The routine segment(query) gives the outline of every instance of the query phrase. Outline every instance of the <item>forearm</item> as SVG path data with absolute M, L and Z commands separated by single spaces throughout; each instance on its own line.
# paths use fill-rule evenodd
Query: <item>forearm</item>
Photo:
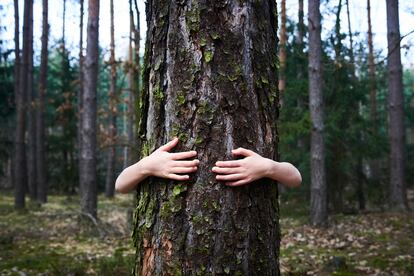
M 117 192 L 123 193 L 127 193 L 135 189 L 137 185 L 147 177 L 148 177 L 148 173 L 145 168 L 144 164 L 144 159 L 143 159 L 138 162 L 124 169 L 118 177 L 115 184 L 115 188 Z
M 268 169 L 267 177 L 279 182 L 284 185 L 288 187 L 296 187 L 300 185 L 302 180 L 301 174 L 300 173 L 292 164 L 285 162 L 277 162 L 273 160 L 269 159 L 270 163 L 269 170 Z

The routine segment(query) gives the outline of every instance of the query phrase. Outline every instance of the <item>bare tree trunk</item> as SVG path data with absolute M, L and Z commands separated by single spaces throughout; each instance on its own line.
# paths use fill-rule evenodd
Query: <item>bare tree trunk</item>
M 217 182 L 211 168 L 217 160 L 232 159 L 231 150 L 239 146 L 249 148 L 268 158 L 277 158 L 277 140 L 276 123 L 278 110 L 277 51 L 277 9 L 275 1 L 240 1 L 236 0 L 180 3 L 176 1 L 148 0 L 147 7 L 148 26 L 143 78 L 142 111 L 139 136 L 144 138 L 143 151 L 151 151 L 175 136 L 181 139 L 176 151 L 196 149 L 200 160 L 199 170 L 188 183 L 179 183 L 151 177 L 139 185 L 137 211 L 133 238 L 137 249 L 135 273 L 142 275 L 206 275 L 279 275 L 279 236 L 277 185 L 264 179 L 243 187 L 231 188 Z
M 83 111 L 81 114 L 81 137 L 79 170 L 80 174 L 81 200 L 81 206 L 82 212 L 92 215 L 93 217 L 97 217 L 97 192 L 96 169 L 96 114 L 97 110 L 96 104 L 98 69 L 98 61 L 99 21 L 99 0 L 88 0 L 88 16 L 87 39 L 87 44 L 85 65 L 83 103 Z
M 45 137 L 45 99 L 47 88 L 47 77 L 48 55 L 48 37 L 49 33 L 48 16 L 48 0 L 43 0 L 42 35 L 41 39 L 42 43 L 41 54 L 41 60 L 40 69 L 38 102 L 36 116 L 36 141 L 37 143 L 36 148 L 37 152 L 36 157 L 36 167 L 38 180 L 37 183 L 37 200 L 42 203 L 47 202 L 47 170 L 45 154 L 46 154 Z
M 14 74 L 14 91 L 15 103 L 18 111 L 19 111 L 18 104 L 19 104 L 20 86 L 20 68 L 21 64 L 20 51 L 20 37 L 19 6 L 19 0 L 14 0 L 14 10 L 15 30 L 14 37 L 15 47 L 15 51 Z M 13 188 L 15 185 L 15 173 L 14 173 L 16 166 L 15 161 L 16 163 L 16 153 L 11 159 L 12 163 L 11 175 Z M 15 137 L 16 142 L 14 146 L 14 150 L 16 151 L 17 142 Z
M 311 141 L 311 208 L 310 212 L 311 218 L 311 224 L 324 227 L 327 223 L 327 187 L 326 182 L 325 159 L 324 126 L 324 119 L 323 102 L 321 56 L 322 51 L 321 44 L 321 17 L 319 8 L 320 4 L 320 0 L 309 0 L 308 12 L 309 46 L 309 101 L 312 126 Z
M 402 211 L 408 209 L 408 205 L 406 189 L 405 154 L 405 140 L 404 117 L 403 89 L 402 78 L 402 69 L 400 49 L 399 13 L 398 10 L 398 0 L 386 0 L 387 8 L 387 29 L 388 51 L 388 87 L 389 93 L 388 97 L 389 105 L 389 116 L 390 120 L 389 125 L 390 149 L 390 205 L 393 209 Z
M 376 72 L 376 67 L 374 55 L 373 43 L 373 39 L 371 19 L 371 11 L 370 0 L 367 0 L 368 29 L 368 47 L 369 51 L 368 56 L 368 72 L 369 80 L 370 102 L 370 117 L 372 133 L 376 136 L 378 133 L 377 103 Z M 375 159 L 370 162 L 371 177 L 373 181 L 379 182 L 380 176 L 380 167 L 379 162 L 381 160 Z
M 124 167 L 132 163 L 133 158 L 132 153 L 132 149 L 135 145 L 134 132 L 135 110 L 134 79 L 134 75 L 133 46 L 133 36 L 135 32 L 133 12 L 132 4 L 132 0 L 129 0 L 130 27 L 130 33 L 128 55 L 128 90 L 128 100 L 126 117 L 127 145 L 124 149 Z
M 363 170 L 363 161 L 361 156 L 358 156 L 355 164 L 356 176 L 356 193 L 358 201 L 359 209 L 364 211 L 365 207 L 364 183 Z M 353 36 L 351 24 L 349 4 L 349 0 L 346 0 L 347 15 L 348 27 L 348 33 L 350 45 L 350 49 L 349 53 L 352 78 L 353 83 L 352 84 L 352 89 L 356 89 L 357 82 L 357 78 L 355 68 L 355 58 L 353 50 Z M 361 114 L 360 107 L 360 101 L 358 101 L 354 107 L 355 109 L 359 110 L 358 114 Z M 362 133 L 359 133 L 359 139 L 362 140 Z
M 80 23 L 79 28 L 80 30 L 79 48 L 79 84 L 77 94 L 77 120 L 78 118 L 77 127 L 77 138 L 78 166 L 79 164 L 80 149 L 81 137 L 80 139 L 81 133 L 80 122 L 81 114 L 83 111 L 82 105 L 83 89 L 83 69 L 84 65 L 83 46 L 83 30 L 84 22 L 83 24 L 84 14 L 84 0 L 80 0 Z
M 27 150 L 28 156 L 27 162 L 28 184 L 29 192 L 31 200 L 35 201 L 37 197 L 37 185 L 36 162 L 36 103 L 37 95 L 36 91 L 33 86 L 33 2 L 30 11 L 29 38 L 28 60 L 27 77 L 27 85 L 28 105 L 28 131 L 27 138 L 28 152 Z
M 287 41 L 286 26 L 286 0 L 281 0 L 281 14 L 280 12 L 281 20 L 280 34 L 279 49 L 279 82 L 278 86 L 280 94 L 280 103 L 282 107 L 283 105 L 283 100 L 286 84 L 286 62 L 287 58 L 286 45 Z
M 116 108 L 117 104 L 116 97 L 116 86 L 117 74 L 116 69 L 115 50 L 114 27 L 114 7 L 113 0 L 110 0 L 110 19 L 111 23 L 110 30 L 111 39 L 110 46 L 110 63 L 111 69 L 109 99 L 109 105 L 108 103 L 109 111 L 108 113 L 109 117 L 109 141 L 108 154 L 107 167 L 106 178 L 105 193 L 106 197 L 114 197 L 115 173 L 115 167 L 116 153 L 115 142 L 117 129 L 116 128 Z
M 25 192 L 27 184 L 27 171 L 26 156 L 25 137 L 26 123 L 25 116 L 26 118 L 27 96 L 28 77 L 30 50 L 30 32 L 32 21 L 30 20 L 33 7 L 33 0 L 25 0 L 24 3 L 23 41 L 22 54 L 22 62 L 20 67 L 19 78 L 20 82 L 19 89 L 19 94 L 17 100 L 17 115 L 16 132 L 15 171 L 14 169 L 15 177 L 15 209 L 21 209 L 25 207 Z

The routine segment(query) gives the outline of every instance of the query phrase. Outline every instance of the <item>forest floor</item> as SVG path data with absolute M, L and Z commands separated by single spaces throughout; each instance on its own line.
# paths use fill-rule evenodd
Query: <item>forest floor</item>
M 86 223 L 79 220 L 79 201 L 78 197 L 58 196 L 49 196 L 49 202 L 39 207 L 29 201 L 27 211 L 17 213 L 13 208 L 14 200 L 12 194 L 2 193 L 0 197 L 0 275 L 130 275 L 134 257 L 127 214 L 132 204 L 132 195 L 124 196 L 117 195 L 112 201 L 99 196 L 99 221 Z M 306 207 L 297 201 L 289 201 L 281 204 L 281 231 L 282 235 L 280 265 L 282 275 L 412 275 L 414 268 L 414 213 L 399 214 L 395 213 L 365 213 L 353 215 L 332 215 L 327 229 L 318 229 L 308 225 L 308 213 Z

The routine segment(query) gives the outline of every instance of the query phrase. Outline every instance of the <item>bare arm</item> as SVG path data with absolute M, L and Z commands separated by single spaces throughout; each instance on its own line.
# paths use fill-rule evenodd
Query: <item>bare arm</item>
M 238 156 L 244 156 L 244 159 L 227 161 L 220 161 L 216 162 L 216 166 L 212 168 L 212 171 L 217 174 L 216 179 L 220 181 L 225 181 L 227 186 L 237 186 L 244 185 L 264 177 L 267 177 L 279 182 L 289 187 L 295 187 L 299 186 L 302 180 L 300 172 L 291 164 L 286 162 L 278 162 L 261 156 L 253 151 L 242 148 L 237 149 L 232 151 L 233 155 Z
M 168 152 L 176 146 L 178 142 L 178 138 L 176 138 L 159 148 L 150 155 L 142 159 L 138 162 L 124 169 L 117 179 L 115 185 L 116 192 L 127 193 L 135 189 L 139 183 L 149 176 L 155 176 L 168 179 L 184 181 L 190 179 L 188 174 L 196 171 L 200 160 L 194 159 L 190 161 L 184 159 L 194 158 L 198 152 L 192 151 L 173 153 Z

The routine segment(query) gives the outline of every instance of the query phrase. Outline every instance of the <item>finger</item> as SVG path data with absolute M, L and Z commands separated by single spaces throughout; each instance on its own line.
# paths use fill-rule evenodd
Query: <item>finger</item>
M 216 180 L 223 181 L 235 181 L 240 180 L 244 178 L 242 174 L 230 174 L 226 175 L 216 175 Z
M 239 167 L 241 164 L 239 160 L 232 160 L 228 161 L 218 161 L 216 162 L 216 166 L 221 167 Z
M 171 172 L 176 174 L 189 173 L 193 172 L 197 170 L 197 167 L 193 166 L 195 167 L 175 167 L 171 169 Z
M 173 166 L 176 167 L 190 167 L 197 166 L 199 164 L 199 160 L 195 159 L 191 161 L 173 161 Z
M 239 155 L 247 157 L 253 155 L 254 153 L 253 151 L 240 147 L 239 148 L 232 150 L 232 154 L 235 155 Z
M 195 151 L 188 151 L 186 152 L 172 153 L 172 159 L 177 160 L 185 159 L 193 157 L 197 155 L 197 152 Z
M 230 174 L 241 173 L 240 168 L 232 168 L 224 167 L 226 168 L 220 167 L 213 167 L 212 170 L 214 173 L 221 174 Z
M 189 175 L 179 175 L 171 173 L 167 175 L 168 178 L 174 180 L 182 181 L 187 180 L 190 178 Z
M 177 137 L 175 137 L 175 138 L 166 144 L 158 148 L 158 150 L 164 151 L 168 151 L 167 152 L 171 150 L 177 145 L 178 141 L 179 141 Z
M 250 182 L 246 179 L 244 179 L 240 180 L 231 182 L 226 182 L 225 185 L 227 186 L 231 186 L 233 187 L 245 185 L 249 183 Z

